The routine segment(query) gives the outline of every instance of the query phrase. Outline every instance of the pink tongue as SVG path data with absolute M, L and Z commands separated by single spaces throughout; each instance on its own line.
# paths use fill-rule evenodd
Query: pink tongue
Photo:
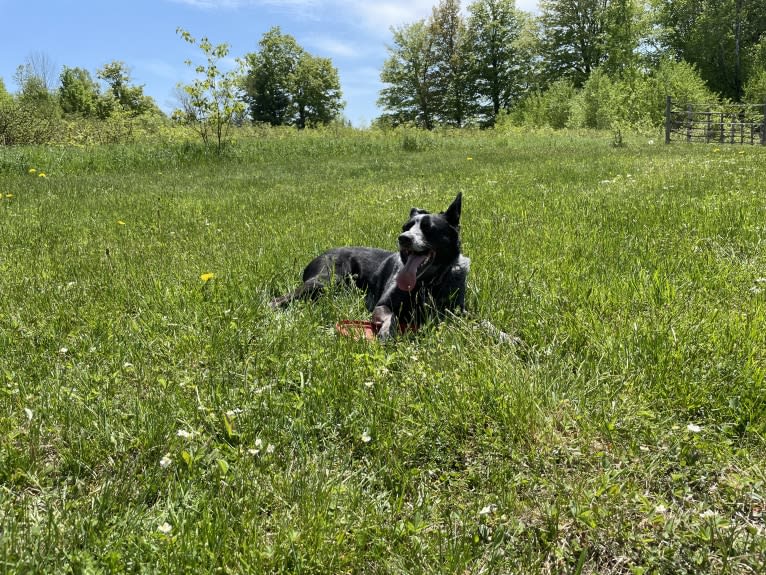
M 410 254 L 404 267 L 398 274 L 396 278 L 396 283 L 398 288 L 404 291 L 409 292 L 415 288 L 417 277 L 417 271 L 422 262 L 429 256 L 423 255 Z

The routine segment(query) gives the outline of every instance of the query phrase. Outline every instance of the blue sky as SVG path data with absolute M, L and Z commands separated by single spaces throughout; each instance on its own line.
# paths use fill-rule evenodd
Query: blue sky
M 175 31 L 180 26 L 198 38 L 206 36 L 215 44 L 226 42 L 230 45 L 232 58 L 255 51 L 262 34 L 273 26 L 280 26 L 283 32 L 294 36 L 302 47 L 314 55 L 331 58 L 339 72 L 346 106 L 344 115 L 356 125 L 367 125 L 381 113 L 375 104 L 380 88 L 379 74 L 387 55 L 386 46 L 391 40 L 390 27 L 412 22 L 428 16 L 437 0 L 383 0 L 379 1 L 321 0 L 141 0 L 124 1 L 90 0 L 0 0 L 0 75 L 9 91 L 17 91 L 13 78 L 16 68 L 34 54 L 44 54 L 58 72 L 64 66 L 85 68 L 95 76 L 96 69 L 114 60 L 124 61 L 130 70 L 133 82 L 144 86 L 144 92 L 153 97 L 162 109 L 169 112 L 176 107 L 174 92 L 178 82 L 189 82 L 194 75 L 184 63 L 188 58 L 201 63 L 201 51 L 182 41 Z M 536 8 L 537 0 L 517 0 L 517 7 L 530 11 Z

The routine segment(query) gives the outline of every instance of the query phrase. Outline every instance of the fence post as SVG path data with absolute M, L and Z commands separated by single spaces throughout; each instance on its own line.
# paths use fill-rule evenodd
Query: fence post
M 712 121 L 711 110 L 709 107 L 706 111 L 706 130 L 705 139 L 706 143 L 709 143 L 711 138 L 712 132 Z
M 671 124 L 672 102 L 672 97 L 668 95 L 666 96 L 665 119 L 665 143 L 670 145 Z M 766 121 L 766 106 L 765 108 L 765 123 Z
M 761 145 L 766 145 L 766 101 L 765 99 L 763 109 L 763 120 L 760 129 Z
M 692 104 L 687 104 L 687 142 L 692 142 L 693 122 L 693 118 L 694 116 Z

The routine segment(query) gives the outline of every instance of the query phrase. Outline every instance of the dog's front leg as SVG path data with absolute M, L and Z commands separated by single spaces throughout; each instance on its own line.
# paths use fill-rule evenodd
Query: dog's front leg
M 384 305 L 379 305 L 374 308 L 372 316 L 372 323 L 377 326 L 377 333 L 378 337 L 381 341 L 385 341 L 395 336 L 398 329 L 398 321 L 395 315 L 390 308 Z

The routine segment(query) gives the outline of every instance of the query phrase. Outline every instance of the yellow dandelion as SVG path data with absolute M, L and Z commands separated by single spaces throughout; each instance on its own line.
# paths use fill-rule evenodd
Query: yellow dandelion
M 473 158 L 469 156 L 468 158 L 467 156 L 467 160 L 469 161 L 472 161 L 473 159 Z
M 14 194 L 10 193 L 8 193 L 4 196 L 9 199 L 10 199 L 14 197 Z
M 215 277 L 215 273 L 211 273 L 207 272 L 209 273 L 204 273 L 200 275 L 200 279 L 204 282 L 207 282 Z
M 29 168 L 28 171 L 29 174 L 33 175 L 38 171 L 34 168 Z
M 127 224 L 125 222 L 121 220 L 117 220 L 117 224 L 123 226 Z
M 40 172 L 38 175 L 38 177 L 43 178 L 47 178 L 47 176 L 44 172 Z
M 716 148 L 712 151 L 715 153 L 721 152 L 720 151 L 720 149 L 718 148 Z

